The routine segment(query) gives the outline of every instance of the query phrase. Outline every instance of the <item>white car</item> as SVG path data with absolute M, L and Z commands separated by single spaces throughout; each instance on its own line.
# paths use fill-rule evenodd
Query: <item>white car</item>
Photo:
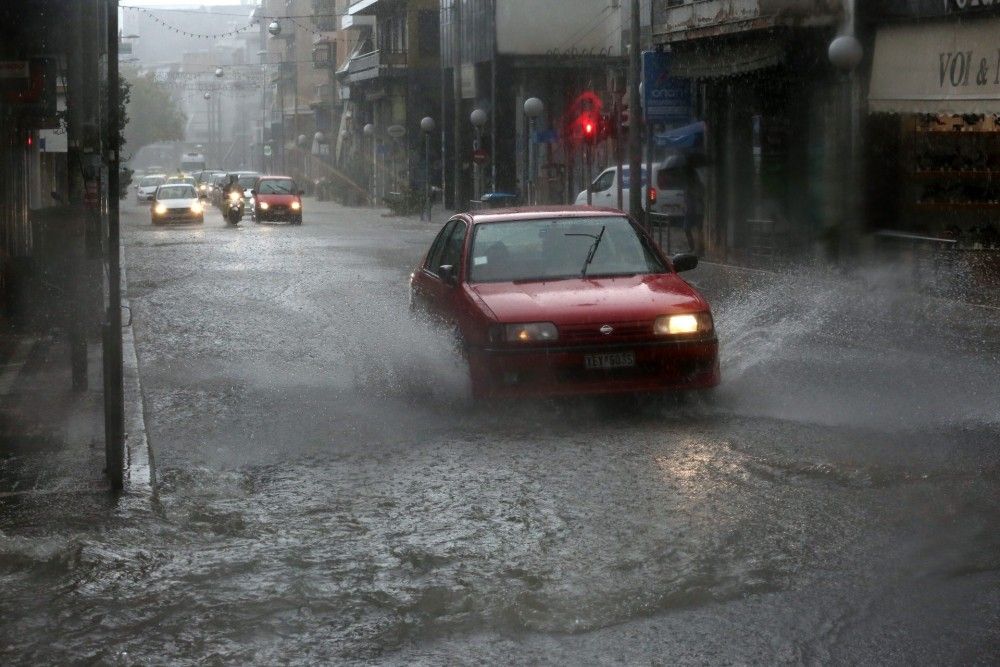
M 154 197 L 157 188 L 166 181 L 166 174 L 151 174 L 143 177 L 138 181 L 136 188 L 136 202 L 140 203 L 152 201 Z
M 685 158 L 680 155 L 672 155 L 660 163 L 653 163 L 655 199 L 651 209 L 652 213 L 675 219 L 683 218 L 686 211 L 684 186 L 684 174 Z M 590 186 L 592 206 L 618 208 L 617 187 L 618 167 L 611 167 L 602 171 Z M 630 186 L 629 167 L 625 164 L 622 171 L 622 208 L 628 208 Z M 585 189 L 578 194 L 575 201 L 575 205 L 587 205 L 587 193 Z M 643 178 L 643 205 L 645 209 L 649 202 L 649 194 L 645 177 Z
M 154 225 L 169 222 L 192 222 L 203 223 L 205 206 L 203 199 L 199 197 L 194 186 L 186 183 L 171 183 L 159 186 L 154 196 L 151 208 L 151 220 Z

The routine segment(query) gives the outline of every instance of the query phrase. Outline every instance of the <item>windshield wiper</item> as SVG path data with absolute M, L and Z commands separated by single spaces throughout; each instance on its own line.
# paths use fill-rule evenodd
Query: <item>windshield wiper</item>
M 565 236 L 584 236 L 595 239 L 590 248 L 581 271 L 581 277 L 585 277 L 587 270 L 595 255 L 603 237 L 607 225 L 601 227 L 601 231 L 596 235 L 583 233 L 566 233 Z

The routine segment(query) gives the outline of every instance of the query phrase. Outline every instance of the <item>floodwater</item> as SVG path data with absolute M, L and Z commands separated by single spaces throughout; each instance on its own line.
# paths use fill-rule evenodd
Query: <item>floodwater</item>
M 1000 638 L 1000 407 L 1000 311 L 910 295 L 884 268 L 841 277 L 794 270 L 779 276 L 704 266 L 690 275 L 713 301 L 723 350 L 724 384 L 711 399 L 595 399 L 473 406 L 455 353 L 436 330 L 406 315 L 405 274 L 436 230 L 331 206 L 331 216 L 299 228 L 248 225 L 231 231 L 210 217 L 204 228 L 150 229 L 138 210 L 126 218 L 130 291 L 158 484 L 156 498 L 95 509 L 78 527 L 42 534 L 0 534 L 0 655 L 5 663 L 56 663 L 496 663 L 989 663 Z

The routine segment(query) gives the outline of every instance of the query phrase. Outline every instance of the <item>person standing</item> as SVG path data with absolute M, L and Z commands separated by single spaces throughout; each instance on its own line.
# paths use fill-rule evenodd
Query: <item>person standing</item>
M 683 228 L 688 246 L 688 252 L 697 254 L 699 250 L 702 222 L 704 210 L 704 189 L 697 169 L 688 162 L 685 168 L 685 214 L 683 224 Z M 697 231 L 699 243 L 696 244 L 695 237 Z

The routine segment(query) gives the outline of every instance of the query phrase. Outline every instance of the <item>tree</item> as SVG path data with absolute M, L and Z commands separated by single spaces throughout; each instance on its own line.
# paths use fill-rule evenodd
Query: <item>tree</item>
M 140 74 L 134 71 L 122 72 L 122 78 L 128 80 L 130 87 L 126 100 L 126 114 L 127 124 L 123 135 L 129 151 L 133 155 L 144 146 L 159 142 L 183 140 L 186 117 L 177 104 L 166 87 L 156 79 L 153 73 Z

